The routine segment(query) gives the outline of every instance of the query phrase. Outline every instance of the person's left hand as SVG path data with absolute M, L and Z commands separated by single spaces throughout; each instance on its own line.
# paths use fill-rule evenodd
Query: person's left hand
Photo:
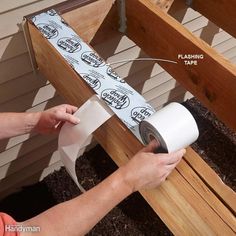
M 66 104 L 56 106 L 42 112 L 36 113 L 38 117 L 37 118 L 37 122 L 35 126 L 34 130 L 39 133 L 46 134 L 54 133 L 59 131 L 64 123 L 65 121 L 69 122 L 73 124 L 78 124 L 80 120 L 76 117 L 72 115 L 78 108 L 74 106 Z

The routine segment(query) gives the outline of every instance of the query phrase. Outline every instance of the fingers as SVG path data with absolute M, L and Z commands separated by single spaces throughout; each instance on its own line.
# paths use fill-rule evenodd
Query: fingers
M 68 122 L 74 124 L 78 124 L 80 122 L 79 118 L 68 113 L 62 112 L 57 112 L 56 115 L 56 119 L 59 121 Z
M 154 152 L 160 145 L 158 141 L 154 139 L 148 144 L 148 145 L 141 150 L 141 152 Z
M 75 106 L 70 105 L 66 104 L 63 106 L 66 106 L 66 113 L 72 114 L 76 112 L 78 108 Z
M 180 157 L 177 161 L 171 164 L 165 165 L 165 173 L 162 178 L 162 182 L 164 182 L 166 179 L 171 173 L 179 163 L 181 161 L 182 157 L 182 155 L 178 156 Z
M 166 161 L 165 165 L 164 163 L 163 163 L 165 167 L 165 172 L 162 178 L 162 182 L 164 182 L 166 179 L 179 163 L 181 161 L 182 157 L 185 153 L 186 151 L 184 148 L 173 153 L 167 154 L 166 155 L 161 157 L 163 161 Z
M 185 149 L 181 149 L 177 151 L 169 154 L 162 154 L 160 158 L 163 163 L 164 164 L 168 165 L 172 165 L 179 162 L 184 154 L 186 153 L 186 150 Z
M 53 108 L 56 109 L 55 115 L 57 120 L 59 121 L 66 122 L 66 121 L 71 123 L 74 124 L 78 124 L 80 122 L 79 118 L 76 117 L 72 115 L 72 114 L 76 112 L 78 108 L 75 106 L 74 106 L 67 104 L 63 104 Z M 60 128 L 59 126 L 58 129 Z
M 65 113 L 74 114 L 78 109 L 78 107 L 72 105 L 66 104 L 63 104 L 56 106 L 48 110 L 60 111 L 64 111 Z
M 181 157 L 179 160 L 172 164 L 168 165 L 166 165 L 166 170 L 169 171 L 170 174 L 171 172 L 179 163 L 182 159 Z
M 153 188 L 157 187 L 163 182 L 164 182 L 167 177 L 181 160 L 182 157 L 185 153 L 185 149 L 180 150 L 172 153 L 166 154 L 158 153 L 160 154 L 150 153 L 158 146 L 158 142 L 152 140 L 148 146 L 144 148 L 129 161 L 124 168 L 125 168 L 128 177 L 128 182 L 130 182 L 133 187 L 134 191 L 142 189 Z

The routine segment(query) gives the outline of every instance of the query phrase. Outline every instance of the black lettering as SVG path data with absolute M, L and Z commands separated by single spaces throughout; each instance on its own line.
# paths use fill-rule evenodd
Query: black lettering
M 57 37 L 58 33 L 57 29 L 50 25 L 45 24 L 41 23 L 42 24 L 38 24 L 37 26 L 40 31 L 45 37 L 45 38 L 49 39 Z
M 127 107 L 129 104 L 129 100 L 128 96 L 125 95 L 115 90 L 107 89 L 105 93 L 105 89 L 102 93 L 102 98 L 109 104 L 113 107 L 117 109 L 121 109 Z
M 139 124 L 139 123 L 147 117 L 149 117 L 152 113 L 152 112 L 149 108 L 143 107 L 135 107 L 137 108 L 133 108 L 131 112 L 131 117 L 135 122 Z

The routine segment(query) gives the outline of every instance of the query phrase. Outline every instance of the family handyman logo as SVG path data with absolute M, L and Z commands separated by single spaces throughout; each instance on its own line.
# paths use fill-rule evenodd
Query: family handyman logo
M 64 37 L 62 38 L 61 38 L 57 41 L 57 45 L 62 49 L 66 51 L 66 52 L 73 53 L 77 52 L 81 50 L 81 45 L 79 39 L 76 38 Z
M 117 109 L 123 109 L 129 106 L 130 102 L 129 97 L 125 94 L 117 90 L 113 89 L 106 89 L 104 90 L 103 90 L 101 95 L 102 99 L 106 102 L 112 107 L 116 108 Z
M 58 30 L 53 26 L 48 24 L 43 23 L 39 23 L 38 25 L 37 23 L 37 26 L 40 31 L 44 36 L 47 39 L 52 39 L 57 37 L 59 33 L 58 34 Z
M 41 227 L 39 226 L 29 226 L 15 225 L 11 225 L 7 224 L 6 226 L 5 224 L 5 229 L 4 229 L 7 235 L 10 235 L 14 233 L 15 236 L 15 233 L 13 232 L 20 232 L 33 233 L 37 233 L 41 231 Z

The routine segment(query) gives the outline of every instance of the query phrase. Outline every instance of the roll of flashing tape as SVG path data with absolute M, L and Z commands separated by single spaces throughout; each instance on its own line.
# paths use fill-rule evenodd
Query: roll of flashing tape
M 190 112 L 182 105 L 178 103 L 173 102 L 163 108 L 141 122 L 139 126 L 140 135 L 144 144 L 147 144 L 154 138 L 159 142 L 161 147 L 167 152 L 173 152 L 186 147 L 193 143 L 198 138 L 199 134 L 198 128 L 195 120 Z

